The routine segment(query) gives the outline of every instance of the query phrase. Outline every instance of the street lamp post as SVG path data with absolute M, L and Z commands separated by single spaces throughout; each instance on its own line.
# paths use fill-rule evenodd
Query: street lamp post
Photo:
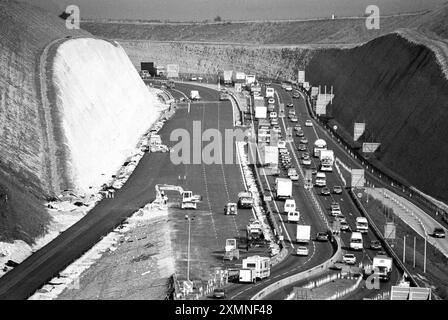
M 190 254 L 191 232 L 191 220 L 195 220 L 186 215 L 185 218 L 186 219 L 188 220 L 188 239 L 187 256 L 187 280 L 189 283 L 190 279 L 189 277 L 190 261 Z

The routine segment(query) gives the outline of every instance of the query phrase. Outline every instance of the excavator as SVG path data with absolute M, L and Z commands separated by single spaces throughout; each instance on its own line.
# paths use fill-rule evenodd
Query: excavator
M 159 202 L 166 201 L 168 197 L 163 193 L 166 191 L 178 191 L 181 196 L 181 203 L 180 205 L 181 209 L 197 209 L 197 203 L 201 201 L 201 195 L 194 195 L 192 191 L 185 191 L 182 187 L 173 185 L 163 184 L 158 184 L 155 186 L 156 192 L 156 198 Z

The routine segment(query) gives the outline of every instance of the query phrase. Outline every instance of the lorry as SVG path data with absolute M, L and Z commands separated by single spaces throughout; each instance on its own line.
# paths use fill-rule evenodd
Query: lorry
M 250 85 L 256 82 L 256 78 L 255 75 L 251 75 L 247 74 L 245 78 L 246 84 L 246 85 Z
M 237 84 L 235 83 L 245 84 L 246 80 L 246 76 L 244 72 L 239 72 L 235 71 L 233 74 L 233 83 Z
M 200 100 L 201 98 L 199 94 L 199 91 L 197 90 L 191 90 L 190 93 L 190 99 L 194 101 L 195 100 Z
M 309 243 L 309 242 L 311 238 L 311 226 L 309 225 L 297 225 L 296 230 L 296 242 L 299 243 Z
M 266 278 L 270 276 L 270 258 L 268 257 L 263 257 L 256 255 L 257 256 L 253 256 L 247 257 L 248 258 L 242 260 L 242 269 L 251 269 L 255 271 L 255 279 L 261 279 L 259 280 Z
M 263 97 L 257 96 L 256 95 L 253 99 L 253 104 L 255 111 L 255 118 L 260 119 L 266 119 L 267 117 L 267 108 L 264 101 Z
M 319 187 L 325 187 L 326 185 L 326 174 L 322 172 L 317 172 L 315 181 L 315 185 Z
M 356 220 L 356 230 L 361 233 L 367 233 L 368 231 L 368 222 L 367 218 L 363 217 L 357 217 Z
M 321 166 L 320 170 L 323 171 L 329 171 L 329 172 L 333 171 L 334 158 L 334 154 L 333 150 L 322 150 L 319 152 L 320 158 Z
M 292 197 L 292 183 L 291 179 L 287 178 L 276 178 L 276 196 L 277 200 L 288 199 Z
M 249 209 L 253 207 L 254 200 L 253 199 L 252 192 L 248 191 L 243 191 L 238 194 L 238 207 L 240 208 L 244 208 Z
M 275 94 L 275 92 L 274 88 L 270 87 L 268 87 L 267 86 L 266 91 L 265 97 L 268 98 L 274 98 Z
M 225 70 L 223 73 L 223 79 L 224 85 L 231 85 L 232 83 L 232 79 L 233 71 L 231 70 Z
M 378 275 L 379 279 L 384 281 L 388 281 L 392 272 L 392 268 L 393 262 L 392 258 L 385 255 L 378 255 L 373 258 L 373 261 L 371 273 L 373 272 L 374 274 Z
M 239 282 L 242 283 L 255 283 L 256 281 L 256 270 L 254 269 L 250 269 L 240 269 L 239 272 Z
M 362 234 L 359 232 L 353 232 L 350 239 L 350 249 L 355 250 L 362 250 L 363 248 L 363 241 Z
M 323 150 L 327 150 L 327 143 L 322 139 L 317 139 L 314 143 L 314 148 L 313 153 L 314 157 L 320 158 L 320 152 Z

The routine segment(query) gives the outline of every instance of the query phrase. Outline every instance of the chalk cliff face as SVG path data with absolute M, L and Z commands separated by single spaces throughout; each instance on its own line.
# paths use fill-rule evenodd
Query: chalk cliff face
M 38 236 L 44 233 L 50 218 L 43 205 L 44 198 L 54 196 L 66 189 L 89 190 L 89 186 L 97 186 L 108 180 L 128 155 L 127 151 L 135 146 L 140 135 L 151 126 L 158 114 L 160 106 L 155 95 L 149 92 L 122 48 L 114 42 L 93 39 L 93 35 L 81 30 L 67 30 L 64 21 L 30 5 L 13 1 L 0 1 L 0 241 L 20 239 L 30 243 Z
M 62 130 L 67 148 L 68 162 L 67 167 L 73 180 L 74 187 L 86 191 L 92 186 L 98 186 L 105 182 L 122 164 L 139 139 L 157 119 L 161 106 L 155 94 L 150 93 L 121 46 L 113 42 L 95 39 L 73 39 L 66 42 L 59 47 L 54 60 L 53 72 L 53 78 L 57 96 L 57 104 L 62 123 Z

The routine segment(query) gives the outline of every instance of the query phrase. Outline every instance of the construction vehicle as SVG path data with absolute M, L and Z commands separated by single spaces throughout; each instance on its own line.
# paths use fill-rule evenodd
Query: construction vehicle
M 238 203 L 238 207 L 241 208 L 247 208 L 249 209 L 253 207 L 254 200 L 253 199 L 252 193 L 249 191 L 243 191 L 238 194 L 238 199 L 239 197 Z
M 251 256 L 242 260 L 242 269 L 251 269 L 255 270 L 255 278 L 260 280 L 266 278 L 270 276 L 270 258 L 266 257 L 256 256 Z
M 373 258 L 373 262 L 371 266 L 366 267 L 364 270 L 365 275 L 368 276 L 374 274 L 378 275 L 379 279 L 384 281 L 388 281 L 392 272 L 393 261 L 392 258 L 385 255 L 378 255 Z
M 181 196 L 180 203 L 180 207 L 183 209 L 197 209 L 197 204 L 201 199 L 201 195 L 194 195 L 192 191 L 185 191 L 182 187 L 173 185 L 162 184 L 158 184 L 155 186 L 156 192 L 156 197 L 161 203 L 163 200 L 165 191 L 174 191 L 178 192 Z
M 237 208 L 237 204 L 235 203 L 227 203 L 225 206 L 224 210 L 224 214 L 227 215 L 237 215 L 238 213 Z
M 224 260 L 228 260 L 232 261 L 235 257 L 236 260 L 238 260 L 240 256 L 238 247 L 237 246 L 237 240 L 235 239 L 226 239 L 225 251 L 224 256 Z

